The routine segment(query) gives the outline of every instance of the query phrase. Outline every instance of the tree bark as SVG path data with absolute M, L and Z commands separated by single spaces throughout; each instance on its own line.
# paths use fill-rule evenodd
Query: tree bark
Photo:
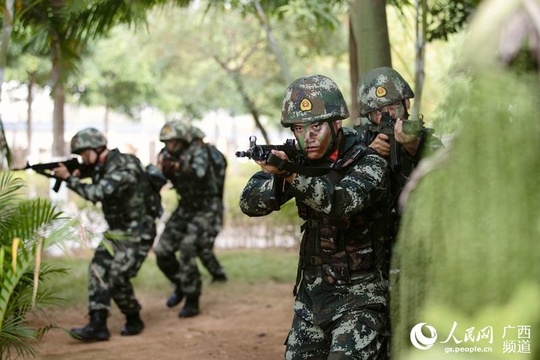
M 351 51 L 350 63 L 351 85 L 354 103 L 357 107 L 353 107 L 353 121 L 357 121 L 358 106 L 356 102 L 357 84 L 359 76 L 374 68 L 384 66 L 392 66 L 391 57 L 389 35 L 388 31 L 385 0 L 373 0 L 369 1 L 361 0 L 352 0 L 350 4 L 350 53 Z
M 32 118 L 33 96 L 33 91 L 35 83 L 35 72 L 28 72 L 27 98 L 27 142 L 28 146 L 26 150 L 26 156 L 31 155 L 32 141 Z
M 360 125 L 359 106 L 357 100 L 357 85 L 359 80 L 358 65 L 358 57 L 356 44 L 353 31 L 351 22 L 352 20 L 349 15 L 349 57 L 350 75 L 351 95 L 350 118 L 350 122 L 352 127 Z
M 227 74 L 231 76 L 236 87 L 241 96 L 244 103 L 246 107 L 249 111 L 253 117 L 256 126 L 261 132 L 266 144 L 270 144 L 270 142 L 268 134 L 260 120 L 260 113 L 256 106 L 254 101 L 250 97 L 246 90 L 243 82 L 241 76 L 241 69 L 243 65 L 255 50 L 255 47 L 253 47 L 236 68 L 232 68 L 224 61 L 220 60 L 218 56 L 214 55 L 213 57 L 218 64 L 225 70 Z
M 5 5 L 3 9 L 3 24 L 1 41 L 0 46 L 0 99 L 1 97 L 1 86 L 4 81 L 4 76 L 7 60 L 7 53 L 13 27 L 14 9 L 14 0 L 5 0 Z M 3 124 L 0 118 L 0 170 L 10 166 L 11 162 L 11 155 L 10 150 L 7 144 L 3 127 Z
M 61 157 L 66 156 L 64 136 L 64 116 L 65 94 L 64 84 L 61 78 L 61 68 L 59 62 L 57 51 L 57 47 L 53 45 L 52 49 L 53 63 L 51 76 L 53 84 L 53 89 L 52 93 L 54 110 L 53 108 L 53 133 L 52 156 L 55 157 Z
M 247 107 L 253 118 L 256 126 L 261 132 L 266 144 L 270 144 L 270 140 L 268 135 L 265 129 L 260 120 L 260 114 L 253 100 L 249 97 L 239 74 L 232 74 L 233 79 L 236 86 L 241 96 L 246 107 Z
M 13 28 L 14 6 L 14 0 L 6 0 L 5 5 L 3 9 L 3 25 L 2 36 L 0 46 L 0 84 L 3 84 L 4 80 L 4 74 L 6 66 L 7 60 L 7 55 L 9 43 L 11 39 L 11 35 Z M 0 96 L 1 94 L 1 86 L 0 88 Z
M 411 115 L 413 119 L 417 119 L 420 112 L 425 74 L 425 50 L 426 42 L 427 20 L 427 0 L 415 0 L 416 14 L 416 29 L 415 50 L 416 48 L 415 57 L 415 97 Z

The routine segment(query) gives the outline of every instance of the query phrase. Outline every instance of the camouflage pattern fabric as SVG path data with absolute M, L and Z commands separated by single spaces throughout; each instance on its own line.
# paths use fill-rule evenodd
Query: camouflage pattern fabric
M 192 140 L 192 137 L 189 126 L 178 120 L 174 120 L 166 123 L 162 128 L 160 132 L 160 141 L 173 140 L 182 140 L 189 144 Z
M 343 95 L 334 81 L 327 77 L 322 75 L 313 76 L 300 78 L 292 83 L 287 89 L 282 104 L 282 115 L 281 122 L 282 126 L 287 127 L 297 123 L 309 123 L 345 119 L 349 117 L 349 113 Z
M 130 279 L 136 275 L 148 253 L 152 245 L 156 232 L 155 222 L 147 212 L 144 195 L 150 184 L 144 175 L 142 166 L 139 160 L 134 156 L 121 153 L 115 149 L 109 152 L 104 163 L 96 167 L 91 184 L 80 182 L 78 177 L 70 177 L 67 181 L 67 186 L 85 199 L 94 202 L 101 202 L 104 215 L 109 227 L 101 243 L 97 248 L 89 268 L 89 310 L 110 309 L 110 299 L 112 298 L 122 312 L 126 314 L 137 312 L 142 308 L 135 297 Z M 112 254 L 107 248 L 112 249 Z
M 369 113 L 398 101 L 413 98 L 414 94 L 409 85 L 397 71 L 389 67 L 380 67 L 372 70 L 361 77 L 358 84 L 357 102 L 359 103 L 360 115 L 365 116 Z
M 221 188 L 223 180 L 218 180 L 207 143 L 193 142 L 187 150 L 182 153 L 179 160 L 180 168 L 177 172 L 168 176 L 179 196 L 179 205 L 168 220 L 164 230 L 154 250 L 156 254 L 158 266 L 168 279 L 187 295 L 200 296 L 202 287 L 201 276 L 196 263 L 197 255 L 203 264 L 213 276 L 225 273 L 213 250 L 215 239 L 221 229 L 224 210 L 223 206 Z M 179 250 L 179 258 L 174 254 Z
M 295 313 L 290 331 L 286 341 L 287 348 L 284 358 L 288 360 L 299 360 L 316 359 L 327 360 L 360 359 L 381 360 L 388 359 L 389 336 L 388 331 L 388 314 L 383 311 L 366 309 L 355 309 L 340 316 L 335 320 L 316 325 Z M 304 306 L 301 302 L 295 301 L 295 310 Z M 358 287 L 359 295 L 363 296 L 363 287 Z
M 101 132 L 94 128 L 88 128 L 80 131 L 72 137 L 70 145 L 71 149 L 71 153 L 79 154 L 85 149 L 95 149 L 105 147 L 107 143 L 107 139 L 105 137 Z
M 341 151 L 336 162 L 326 162 L 333 170 L 326 176 L 309 177 L 298 174 L 290 185 L 278 177 L 259 172 L 251 178 L 241 194 L 240 203 L 241 211 L 250 216 L 268 215 L 275 208 L 272 199 L 277 196 L 281 205 L 294 197 L 299 211 L 299 216 L 306 220 L 303 229 L 297 284 L 299 288 L 294 305 L 295 316 L 287 342 L 285 359 L 386 359 L 388 337 L 388 286 L 387 265 L 389 261 L 389 245 L 388 228 L 391 196 L 389 167 L 386 161 L 369 150 L 361 156 L 349 158 L 349 153 L 358 148 L 357 133 L 351 129 L 344 129 Z M 286 188 L 282 194 L 275 194 L 276 189 Z
M 425 128 L 421 130 L 419 135 L 420 143 L 417 154 L 412 157 L 402 146 L 400 154 L 401 165 L 399 174 L 393 174 L 400 192 L 407 181 L 410 175 L 421 159 L 422 157 L 431 155 L 436 151 L 444 146 L 440 139 L 439 139 L 433 135 L 433 129 Z M 368 146 L 370 145 L 378 134 L 379 133 L 370 129 L 370 123 L 368 122 L 355 127 L 355 129 L 358 133 L 360 142 Z

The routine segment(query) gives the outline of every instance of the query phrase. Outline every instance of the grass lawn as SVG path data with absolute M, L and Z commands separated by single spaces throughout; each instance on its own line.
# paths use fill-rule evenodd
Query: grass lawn
M 296 270 L 298 257 L 296 249 L 276 248 L 269 248 L 265 249 L 222 249 L 216 250 L 216 254 L 228 274 L 229 282 L 239 285 L 244 284 L 249 285 L 254 283 L 267 282 L 288 283 L 292 286 L 296 277 Z M 64 305 L 69 306 L 87 302 L 87 278 L 88 266 L 92 257 L 92 251 L 86 251 L 76 255 L 67 255 L 59 257 L 47 257 L 44 261 L 68 269 L 67 274 L 55 275 L 45 286 L 65 301 Z M 157 266 L 154 253 L 150 253 L 138 274 L 132 281 L 137 292 L 152 293 L 168 293 L 170 285 L 168 281 Z M 199 268 L 202 274 L 203 283 L 209 283 L 211 278 L 207 271 L 199 263 Z

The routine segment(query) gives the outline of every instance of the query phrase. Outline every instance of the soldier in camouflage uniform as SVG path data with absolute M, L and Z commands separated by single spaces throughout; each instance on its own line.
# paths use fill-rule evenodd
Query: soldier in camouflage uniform
M 358 86 L 358 100 L 361 117 L 369 119 L 368 121 L 356 128 L 362 143 L 372 148 L 387 159 L 390 154 L 390 145 L 388 135 L 379 133 L 375 127 L 380 123 L 382 113 L 387 111 L 392 118 L 397 119 L 394 129 L 394 135 L 397 143 L 401 144 L 400 155 L 400 165 L 398 169 L 393 169 L 394 191 L 396 199 L 407 181 L 412 171 L 416 167 L 422 156 L 430 154 L 443 146 L 441 141 L 433 135 L 434 129 L 421 128 L 418 134 L 408 134 L 403 131 L 403 120 L 409 118 L 410 99 L 414 97 L 414 93 L 409 85 L 397 71 L 389 67 L 381 67 L 372 70 L 361 77 Z
M 293 131 L 300 150 L 299 157 L 292 166 L 285 152 L 272 150 L 272 154 L 283 160 L 279 166 L 272 165 L 268 161 L 256 161 L 262 169 L 249 180 L 241 195 L 240 208 L 248 216 L 262 216 L 270 213 L 292 198 L 296 200 L 299 216 L 304 220 L 297 279 L 294 290 L 295 298 L 293 323 L 286 342 L 285 359 L 386 359 L 388 342 L 388 283 L 389 243 L 390 171 L 387 162 L 373 150 L 359 143 L 357 134 L 354 130 L 342 127 L 342 120 L 348 118 L 349 113 L 341 91 L 331 79 L 321 75 L 298 78 L 289 86 L 283 100 L 281 124 Z M 327 171 L 322 175 L 302 175 L 314 169 Z
M 126 318 L 126 323 L 121 332 L 122 336 L 139 334 L 145 328 L 139 314 L 142 307 L 135 297 L 134 290 L 130 279 L 136 276 L 152 245 L 156 234 L 155 220 L 149 213 L 146 202 L 146 197 L 150 184 L 143 167 L 138 158 L 132 155 L 122 153 L 117 149 L 108 150 L 106 137 L 96 129 L 88 128 L 78 132 L 71 140 L 71 152 L 81 156 L 85 165 L 93 168 L 92 183 L 80 182 L 78 169 L 71 175 L 64 165 L 54 169 L 55 176 L 66 181 L 68 188 L 93 203 L 100 202 L 109 228 L 104 234 L 104 238 L 96 249 L 89 268 L 89 310 L 90 322 L 85 327 L 72 329 L 72 334 L 82 341 L 107 340 L 110 336 L 106 323 L 112 299 Z
M 179 195 L 178 206 L 167 221 L 166 226 L 154 250 L 156 254 L 158 267 L 175 286 L 175 290 L 166 303 L 168 307 L 175 307 L 186 297 L 185 305 L 179 313 L 179 317 L 191 317 L 199 314 L 199 299 L 202 288 L 201 276 L 196 262 L 197 256 L 213 276 L 213 281 L 226 281 L 227 277 L 221 265 L 213 252 L 214 240 L 221 228 L 223 213 L 223 204 L 222 199 L 226 162 L 224 157 L 212 150 L 210 146 L 202 141 L 204 135 L 199 129 L 191 128 L 178 120 L 163 125 L 160 134 L 160 140 L 166 144 L 158 159 L 158 166 L 173 185 Z M 179 251 L 178 260 L 174 254 Z
M 218 196 L 212 197 L 210 201 L 214 203 L 210 208 L 219 210 L 213 214 L 214 222 L 204 234 L 207 238 L 201 241 L 202 246 L 199 255 L 202 264 L 208 271 L 212 277 L 212 282 L 226 282 L 228 279 L 224 270 L 213 251 L 216 237 L 222 229 L 224 214 L 224 206 L 223 201 L 226 172 L 228 164 L 225 157 L 214 145 L 204 142 L 205 133 L 196 126 L 189 125 L 189 131 L 191 136 L 192 142 L 205 149 L 210 153 L 209 160 L 211 164 L 215 180 L 218 186 Z

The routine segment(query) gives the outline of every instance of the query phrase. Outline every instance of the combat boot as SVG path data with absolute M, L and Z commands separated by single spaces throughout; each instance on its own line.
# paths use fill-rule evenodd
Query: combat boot
M 140 317 L 139 311 L 138 313 L 126 314 L 126 322 L 123 329 L 122 329 L 120 334 L 123 336 L 127 336 L 136 335 L 142 332 L 144 328 L 144 324 Z
M 171 308 L 177 305 L 183 300 L 184 296 L 182 290 L 177 288 L 173 294 L 169 296 L 166 303 L 167 307 Z
M 188 295 L 187 297 L 186 295 L 186 300 L 185 304 L 183 308 L 179 313 L 178 316 L 184 318 L 191 317 L 195 316 L 199 314 L 199 296 L 197 295 Z
M 85 326 L 81 328 L 75 328 L 71 329 L 71 336 L 78 340 L 85 341 L 104 341 L 110 339 L 110 333 L 106 325 L 107 318 L 108 314 L 108 310 L 93 310 L 89 312 L 90 319 L 90 323 Z

